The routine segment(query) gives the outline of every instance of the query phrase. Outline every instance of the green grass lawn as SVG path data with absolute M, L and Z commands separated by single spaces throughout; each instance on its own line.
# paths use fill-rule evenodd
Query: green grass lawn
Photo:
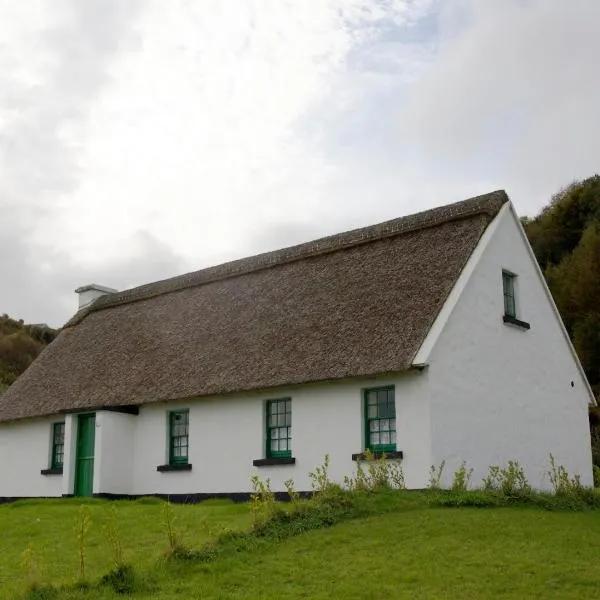
M 0 598 L 14 598 L 16 593 L 23 590 L 24 571 L 21 565 L 23 552 L 30 544 L 36 555 L 41 557 L 42 569 L 53 583 L 73 582 L 78 572 L 78 557 L 75 527 L 81 502 L 74 500 L 38 500 L 19 502 L 0 506 Z M 118 501 L 113 503 L 101 500 L 86 501 L 91 519 L 87 541 L 86 572 L 90 579 L 97 579 L 111 568 L 111 551 L 104 529 L 110 519 L 111 507 L 115 504 L 125 557 L 139 569 L 150 570 L 169 545 L 165 530 L 164 502 L 144 499 L 138 501 Z M 173 505 L 175 527 L 184 533 L 184 542 L 199 546 L 226 527 L 233 529 L 249 528 L 250 524 L 250 512 L 247 505 L 220 501 L 210 501 L 197 505 Z
M 253 599 L 265 598 L 378 599 L 530 598 L 583 599 L 600 597 L 600 511 L 576 512 L 550 512 L 531 507 L 487 508 L 434 508 L 427 506 L 423 494 L 375 494 L 369 502 L 373 515 L 277 542 L 265 542 L 254 550 L 201 565 L 193 561 L 158 561 L 167 545 L 161 504 L 117 503 L 127 557 L 141 569 L 147 589 L 134 597 L 163 600 L 220 598 Z M 37 548 L 45 547 L 47 570 L 54 580 L 69 580 L 78 571 L 73 528 L 78 508 L 77 504 L 40 503 L 29 505 L 0 507 L 0 586 L 6 598 L 12 598 L 21 587 L 20 554 L 30 538 Z M 250 525 L 249 506 L 220 503 L 208 503 L 190 507 L 175 506 L 177 525 L 185 530 L 187 542 L 197 547 L 220 527 L 245 528 Z M 109 511 L 107 502 L 89 504 L 92 518 L 88 556 L 90 576 L 98 576 L 110 568 L 110 553 L 99 528 Z M 99 600 L 120 597 L 106 589 L 94 589 L 83 592 L 62 592 L 60 598 Z

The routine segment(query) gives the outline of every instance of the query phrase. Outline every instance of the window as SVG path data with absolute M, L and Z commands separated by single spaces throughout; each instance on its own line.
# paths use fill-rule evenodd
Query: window
M 291 398 L 268 400 L 266 406 L 267 428 L 266 454 L 268 458 L 286 457 L 291 457 Z
M 394 386 L 375 388 L 365 390 L 365 424 L 366 428 L 365 437 L 365 444 L 367 448 L 375 452 L 396 451 L 396 424 L 395 401 Z
M 52 440 L 51 467 L 53 469 L 58 469 L 63 467 L 64 457 L 64 448 L 65 422 L 55 423 L 52 426 Z
M 181 410 L 169 412 L 169 460 L 170 464 L 188 464 L 188 458 L 189 422 L 189 411 L 187 410 Z
M 504 310 L 505 316 L 516 318 L 515 279 L 516 281 L 516 275 L 503 270 L 502 273 L 503 286 L 504 304 Z

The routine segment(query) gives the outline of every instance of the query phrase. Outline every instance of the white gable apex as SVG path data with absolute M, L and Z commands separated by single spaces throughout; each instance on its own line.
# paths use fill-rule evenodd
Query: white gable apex
M 512 203 L 508 202 L 501 210 L 485 231 L 440 311 L 424 341 L 413 360 L 413 366 L 421 368 L 430 364 L 443 332 L 447 329 L 450 318 L 465 295 L 465 291 L 476 272 L 488 267 L 483 261 L 491 253 L 499 254 L 496 261 L 498 269 L 491 276 L 492 280 L 498 283 L 490 297 L 482 296 L 478 302 L 489 304 L 490 299 L 499 304 L 492 318 L 497 318 L 497 323 L 505 327 L 502 323 L 502 297 L 501 276 L 502 268 L 524 275 L 524 269 L 532 281 L 528 281 L 528 287 L 536 292 L 517 299 L 526 312 L 518 316 L 531 323 L 533 336 L 537 336 L 540 327 L 552 329 L 553 342 L 562 344 L 568 357 L 579 376 L 578 384 L 584 387 L 589 405 L 596 405 L 595 398 L 578 357 L 572 344 L 538 263 Z

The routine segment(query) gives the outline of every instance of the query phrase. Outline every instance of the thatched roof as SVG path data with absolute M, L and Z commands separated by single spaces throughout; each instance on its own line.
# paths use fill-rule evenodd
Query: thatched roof
M 508 199 L 503 190 L 387 222 L 206 269 L 99 298 L 91 307 L 78 313 L 30 367 L 0 398 L 0 421 L 106 406 L 138 405 L 144 403 L 394 372 L 407 370 L 460 273 L 488 224 Z

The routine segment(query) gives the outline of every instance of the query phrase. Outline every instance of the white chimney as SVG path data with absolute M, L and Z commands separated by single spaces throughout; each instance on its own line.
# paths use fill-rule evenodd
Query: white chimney
M 104 286 L 95 284 L 90 284 L 78 288 L 74 291 L 79 295 L 79 303 L 78 310 L 85 308 L 92 304 L 96 299 L 102 296 L 118 292 L 118 290 Z

